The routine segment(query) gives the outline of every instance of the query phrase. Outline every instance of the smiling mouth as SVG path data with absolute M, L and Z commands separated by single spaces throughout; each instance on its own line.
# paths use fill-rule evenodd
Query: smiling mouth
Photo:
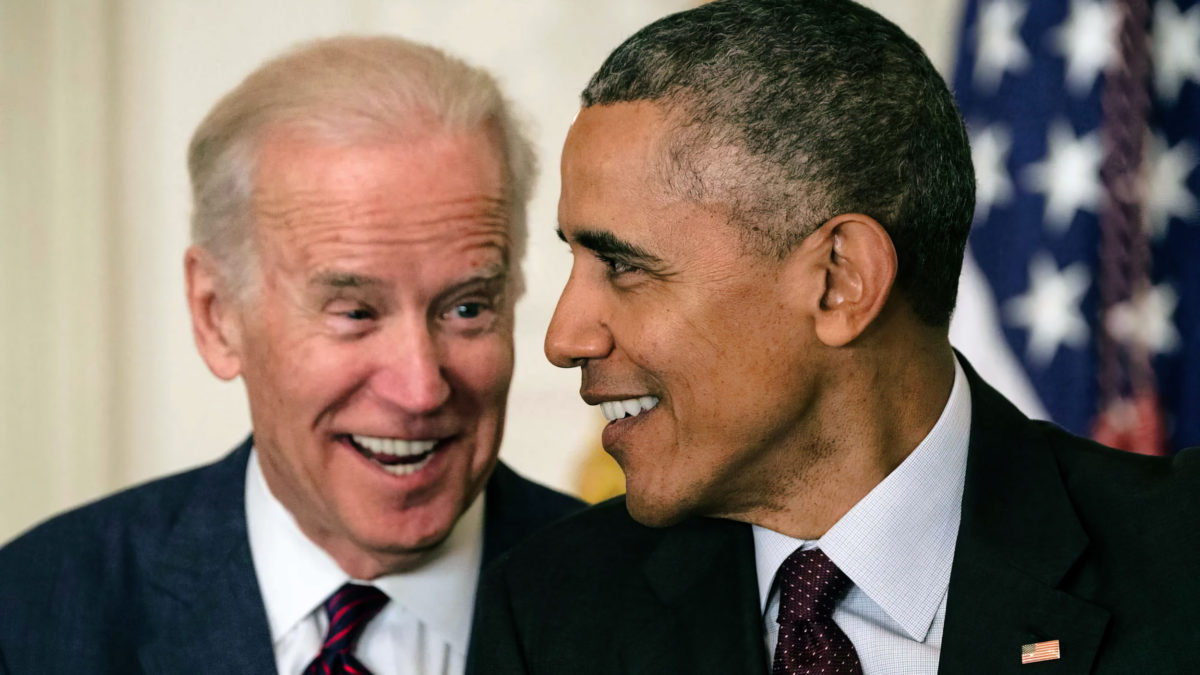
M 630 417 L 635 417 L 648 411 L 657 406 L 659 399 L 653 396 L 643 396 L 623 400 L 605 401 L 598 404 L 605 418 L 610 422 Z
M 370 460 L 392 475 L 403 476 L 418 472 L 427 464 L 439 448 L 440 439 L 418 440 L 363 436 L 365 435 L 344 435 L 342 438 L 364 457 Z

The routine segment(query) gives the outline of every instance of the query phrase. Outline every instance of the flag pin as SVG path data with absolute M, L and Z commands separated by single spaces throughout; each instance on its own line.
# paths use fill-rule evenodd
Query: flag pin
M 1022 645 L 1021 650 L 1021 664 L 1027 664 L 1060 659 L 1060 647 L 1059 640 L 1053 640 Z

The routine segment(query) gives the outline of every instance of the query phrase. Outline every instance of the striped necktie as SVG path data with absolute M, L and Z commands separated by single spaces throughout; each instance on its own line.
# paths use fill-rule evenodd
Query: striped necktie
M 323 604 L 329 619 L 327 635 L 320 652 L 305 670 L 303 675 L 371 675 L 369 671 L 352 654 L 358 638 L 368 622 L 376 615 L 389 600 L 388 596 L 373 586 L 346 583 Z

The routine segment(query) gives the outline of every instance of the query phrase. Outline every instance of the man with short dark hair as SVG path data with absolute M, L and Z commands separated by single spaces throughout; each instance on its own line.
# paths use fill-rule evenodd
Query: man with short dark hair
M 1200 561 L 1200 461 L 1194 450 L 1166 460 L 1123 454 L 1026 418 L 981 379 L 949 345 L 947 330 L 973 207 L 974 179 L 965 127 L 942 80 L 917 45 L 887 20 L 848 0 L 723 0 L 662 19 L 620 45 L 590 81 L 563 151 L 559 227 L 575 261 L 546 338 L 546 353 L 557 366 L 581 368 L 581 396 L 609 419 L 602 442 L 624 469 L 628 495 L 575 516 L 516 550 L 484 579 L 470 673 L 900 673 L 1017 672 L 1035 672 L 1200 672 L 1194 628 L 1200 618 L 1200 585 L 1186 573 Z
M 541 525 L 576 508 L 576 501 L 525 480 L 497 462 L 513 365 L 513 319 L 534 159 L 492 77 L 437 50 L 396 38 L 334 38 L 306 45 L 260 67 L 215 106 L 193 136 L 188 159 L 194 193 L 193 244 L 185 256 L 187 292 L 197 347 L 210 369 L 221 379 L 243 378 L 249 400 L 254 436 L 216 464 L 149 483 L 53 519 L 0 549 L 0 673 L 149 673 L 414 674 L 463 672 L 480 567 Z

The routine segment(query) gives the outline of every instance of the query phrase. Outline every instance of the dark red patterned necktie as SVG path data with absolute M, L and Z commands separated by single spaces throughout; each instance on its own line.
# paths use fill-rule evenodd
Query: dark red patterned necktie
M 834 607 L 849 588 L 850 580 L 822 551 L 815 549 L 794 551 L 784 562 L 777 573 L 777 583 L 780 591 L 779 636 L 775 652 L 772 675 L 862 675 L 862 668 L 853 644 L 832 619 Z
M 353 656 L 352 652 L 359 636 L 366 625 L 382 608 L 389 600 L 388 596 L 373 586 L 346 583 L 323 604 L 330 622 L 325 641 L 319 654 L 304 671 L 304 675 L 371 675 L 369 671 Z

